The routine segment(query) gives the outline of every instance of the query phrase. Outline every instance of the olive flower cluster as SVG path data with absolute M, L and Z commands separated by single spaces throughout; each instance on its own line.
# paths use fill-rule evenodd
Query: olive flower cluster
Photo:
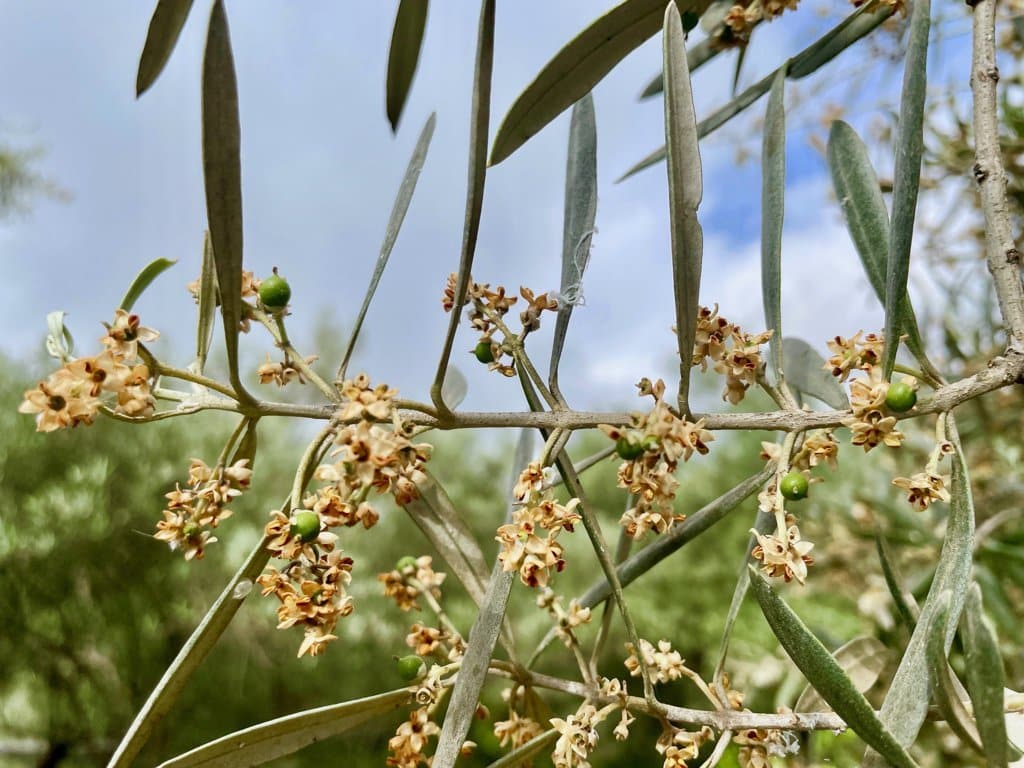
M 726 377 L 726 385 L 722 398 L 735 405 L 743 400 L 747 390 L 755 382 L 764 365 L 759 348 L 771 338 L 773 331 L 769 330 L 758 334 L 745 333 L 735 324 L 718 315 L 718 305 L 713 308 L 699 307 L 692 363 L 706 372 L 709 359 L 716 372 Z
M 618 485 L 636 496 L 636 505 L 623 514 L 620 523 L 631 537 L 638 538 L 650 529 L 660 534 L 669 530 L 675 522 L 682 520 L 684 516 L 675 514 L 673 504 L 678 483 L 674 475 L 680 460 L 687 461 L 695 452 L 703 455 L 709 452 L 708 443 L 715 439 L 713 434 L 704 428 L 704 420 L 692 423 L 675 415 L 663 399 L 665 386 L 661 379 L 652 384 L 646 377 L 637 384 L 640 396 L 652 396 L 655 405 L 648 414 L 633 414 L 631 427 L 627 428 L 600 424 L 599 428 L 615 442 L 618 455 L 624 460 L 618 469 Z
M 407 504 L 419 496 L 416 483 L 426 478 L 422 468 L 430 454 L 430 446 L 413 444 L 401 431 L 393 401 L 396 391 L 382 384 L 372 388 L 369 378 L 363 374 L 342 384 L 341 393 L 345 399 L 335 418 L 340 422 L 351 422 L 337 430 L 334 440 L 336 462 L 320 465 L 313 475 L 325 484 L 302 501 L 303 509 L 289 517 L 282 511 L 273 511 L 265 529 L 268 550 L 289 564 L 280 571 L 271 566 L 259 579 L 264 595 L 274 594 L 279 599 L 279 629 L 301 624 L 305 629 L 305 637 L 298 654 L 318 655 L 327 643 L 337 638 L 332 632 L 338 620 L 353 610 L 352 600 L 345 589 L 351 579 L 352 560 L 334 549 L 338 538 L 330 529 L 341 526 L 371 528 L 380 516 L 367 500 L 371 492 L 392 494 L 399 504 Z M 373 421 L 391 418 L 395 429 L 386 429 Z
M 23 402 L 19 405 L 18 412 L 36 415 L 37 431 L 49 432 L 84 424 L 91 424 L 97 412 L 105 405 L 112 406 L 115 412 L 132 417 L 150 416 L 155 408 L 155 401 L 151 392 L 149 368 L 139 360 L 139 342 L 153 340 L 160 334 L 141 325 L 139 316 L 118 308 L 113 323 L 107 326 L 107 333 L 100 340 L 107 349 L 99 355 L 71 360 L 32 389 L 25 392 Z
M 248 459 L 241 459 L 229 466 L 208 467 L 201 459 L 191 459 L 188 487 L 183 490 L 179 483 L 174 490 L 166 494 L 167 506 L 163 513 L 164 519 L 157 523 L 155 538 L 167 542 L 172 550 L 181 550 L 186 560 L 202 559 L 206 545 L 217 541 L 210 531 L 233 513 L 227 505 L 249 487 L 252 474 Z
M 557 538 L 563 530 L 572 532 L 581 515 L 575 512 L 579 499 L 572 499 L 564 505 L 557 502 L 543 486 L 543 473 L 540 462 L 532 462 L 522 473 L 513 491 L 518 505 L 514 512 L 512 522 L 498 527 L 496 539 L 500 544 L 499 559 L 505 572 L 518 571 L 523 584 L 532 587 L 547 587 L 552 568 L 559 572 L 565 568 L 564 551 Z

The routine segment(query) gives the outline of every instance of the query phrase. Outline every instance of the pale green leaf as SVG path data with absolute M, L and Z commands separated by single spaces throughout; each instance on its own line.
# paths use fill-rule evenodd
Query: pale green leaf
M 985 754 L 990 766 L 1005 768 L 1009 761 L 1009 755 L 1005 717 L 1003 710 L 1004 672 L 996 636 L 984 617 L 980 587 L 975 583 L 969 588 L 962 625 L 962 636 L 965 653 L 966 680 Z
M 174 265 L 177 261 L 164 258 L 158 258 L 150 263 L 140 271 L 127 290 L 118 307 L 130 313 L 135 303 L 142 294 L 159 275 Z
M 825 367 L 825 359 L 812 347 L 801 339 L 790 337 L 783 340 L 784 375 L 790 387 L 808 396 L 813 397 L 838 410 L 849 409 L 849 401 L 842 387 Z
M 220 297 L 230 378 L 237 394 L 250 401 L 239 377 L 238 362 L 238 337 L 242 313 L 241 285 L 243 257 L 243 241 L 239 121 L 237 83 L 227 20 L 222 0 L 216 0 L 211 11 L 202 72 L 202 136 L 204 181 L 208 219 Z
M 785 144 L 786 136 L 784 99 L 786 71 L 783 67 L 776 74 L 769 97 L 763 135 L 762 162 L 762 182 L 761 273 L 762 295 L 766 326 L 774 332 L 770 340 L 770 365 L 776 381 L 781 381 L 783 377 L 782 313 L 781 304 L 781 267 L 785 188 Z
M 367 312 L 388 262 L 407 212 L 426 158 L 436 123 L 436 114 L 432 113 L 423 127 L 407 167 L 391 211 L 378 257 L 365 296 L 341 361 L 337 376 L 337 380 L 344 380 L 349 362 L 353 353 Z
M 64 323 L 65 311 L 55 311 L 48 314 L 46 318 L 48 330 L 46 341 L 47 354 L 64 363 L 70 359 L 74 350 L 74 341 L 71 333 Z
M 597 207 L 597 141 L 595 115 L 592 95 L 588 93 L 573 108 L 570 124 L 564 207 L 562 262 L 559 306 L 555 324 L 549 372 L 549 385 L 553 391 L 558 391 L 558 368 L 573 307 L 582 300 L 582 279 L 589 260 Z
M 889 651 L 877 638 L 869 636 L 861 636 L 852 639 L 838 648 L 832 655 L 838 665 L 846 674 L 857 691 L 864 693 L 873 686 L 888 663 Z M 808 686 L 801 694 L 793 708 L 797 712 L 818 712 L 827 710 L 828 706 L 822 697 L 812 686 Z
M 625 57 L 661 29 L 666 0 L 625 0 L 596 20 L 561 49 L 517 98 L 503 120 L 497 132 L 491 153 L 490 164 L 496 165 L 512 154 L 530 138 L 587 93 Z M 710 0 L 688 0 L 680 3 L 680 11 L 701 15 Z
M 552 728 L 535 737 L 525 744 L 511 751 L 488 766 L 488 768 L 515 768 L 529 763 L 542 752 L 552 747 L 560 736 L 559 732 Z
M 210 235 L 208 231 L 204 233 L 204 244 L 198 293 L 196 357 L 195 364 L 196 372 L 201 374 L 204 370 L 209 350 L 212 340 L 217 300 L 217 281 L 216 268 Z
M 963 742 L 980 754 L 984 754 L 975 722 L 965 704 L 968 699 L 968 693 L 959 682 L 949 664 L 946 653 L 943 647 L 944 633 L 934 631 L 928 641 L 927 653 L 931 688 L 931 692 L 940 714 L 946 723 Z M 948 618 L 948 604 L 944 613 L 937 618 L 937 623 L 944 623 Z
M 684 34 L 678 8 L 671 2 L 664 13 L 663 53 L 665 78 L 665 125 L 673 281 L 680 371 L 678 406 L 683 415 L 689 413 L 688 397 L 697 319 L 703 248 L 703 233 L 696 214 L 703 195 L 702 171 L 690 77 L 685 53 Z
M 691 47 L 687 51 L 687 61 L 691 74 L 724 50 L 721 46 L 716 45 L 716 39 L 723 27 L 721 26 L 707 37 Z M 659 72 L 645 87 L 640 96 L 640 100 L 647 99 L 663 92 L 663 74 Z M 755 25 L 761 22 L 757 21 Z
M 428 0 L 401 0 L 396 15 L 390 44 L 386 82 L 386 106 L 387 116 L 393 131 L 397 131 L 398 124 L 405 106 L 418 63 L 428 11 Z
M 449 366 L 447 370 L 442 389 L 442 399 L 449 409 L 455 410 L 464 399 L 468 392 L 468 383 L 464 375 L 456 366 Z
M 775 592 L 754 566 L 750 564 L 749 569 L 752 590 L 772 630 L 791 659 L 834 711 L 853 729 L 860 738 L 883 754 L 890 763 L 898 768 L 909 768 L 916 765 L 901 745 L 879 720 L 870 704 L 856 688 L 833 657 L 789 607 Z
M 912 596 L 903 588 L 903 581 L 900 577 L 892 557 L 888 544 L 881 530 L 876 530 L 875 535 L 877 552 L 885 581 L 898 613 L 905 626 L 912 632 L 917 622 L 919 614 L 919 609 Z
M 192 5 L 192 0 L 159 0 L 151 18 L 144 47 L 139 61 L 136 84 L 136 97 L 141 96 L 155 81 L 163 70 L 177 42 Z
M 347 732 L 369 721 L 380 719 L 411 702 L 412 693 L 405 688 L 373 696 L 295 713 L 240 730 L 210 742 L 160 764 L 159 768 L 195 768 L 205 766 L 212 768 L 243 768 L 262 764 L 294 753 L 312 744 Z
M 930 23 L 930 0 L 915 0 L 912 7 L 899 120 L 897 130 L 894 169 L 892 215 L 886 277 L 885 308 L 885 346 L 883 356 L 883 376 L 888 380 L 895 364 L 908 281 L 910 257 L 922 161 L 924 112 L 927 83 L 927 58 Z

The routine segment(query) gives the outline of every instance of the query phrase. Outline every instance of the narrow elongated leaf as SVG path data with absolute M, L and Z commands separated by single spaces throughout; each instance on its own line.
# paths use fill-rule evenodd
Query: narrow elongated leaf
M 921 614 L 880 711 L 880 718 L 904 746 L 910 746 L 916 738 L 927 712 L 928 700 L 928 680 L 927 643 L 931 633 L 938 596 L 947 591 L 951 592 L 948 620 L 944 630 L 944 652 L 948 655 L 970 583 L 974 521 L 973 501 L 966 466 L 952 414 L 947 414 L 947 434 L 955 449 L 952 459 L 951 503 L 945 538 L 928 595 L 921 609 Z M 884 765 L 882 758 L 869 752 L 863 761 L 866 768 Z
M 942 646 L 944 637 L 943 632 L 933 632 L 929 639 L 927 651 L 932 695 L 940 714 L 946 723 L 963 742 L 980 754 L 984 754 L 977 728 L 965 703 L 969 697 L 967 692 L 955 677 Z M 945 614 L 938 622 L 944 621 L 948 613 L 948 606 Z
M 190 678 L 217 642 L 250 591 L 252 584 L 262 571 L 270 556 L 266 546 L 270 539 L 263 537 L 225 587 L 165 672 L 138 713 L 110 760 L 106 768 L 126 768 L 131 765 L 149 737 L 153 729 L 171 709 Z
M 408 96 L 418 63 L 428 10 L 428 0 L 401 0 L 397 11 L 390 44 L 386 84 L 386 104 L 387 116 L 393 132 L 396 132 Z
M 884 307 L 890 234 L 889 218 L 878 180 L 868 154 L 867 148 L 851 126 L 842 121 L 834 121 L 830 130 L 827 153 L 834 188 L 852 239 L 870 283 Z M 909 296 L 905 295 L 900 311 L 900 329 L 908 336 L 907 345 L 919 359 L 924 355 L 924 347 Z
M 918 619 L 919 609 L 914 601 L 913 596 L 906 592 L 889 550 L 888 543 L 880 530 L 876 530 L 876 548 L 885 581 L 898 613 L 907 629 L 912 633 Z
M 680 372 L 678 407 L 683 414 L 689 414 L 688 394 L 696 329 L 703 246 L 702 230 L 696 215 L 703 193 L 701 164 L 690 77 L 685 52 L 684 35 L 679 11 L 674 3 L 669 3 L 664 14 L 663 52 L 665 77 L 665 124 L 673 279 Z
M 849 409 L 849 401 L 842 387 L 825 368 L 825 359 L 811 346 L 801 339 L 790 337 L 783 340 L 784 375 L 790 387 L 806 395 L 813 397 L 838 410 Z
M 166 64 L 177 42 L 192 5 L 192 0 L 159 0 L 151 18 L 144 47 L 139 61 L 136 84 L 136 97 L 140 96 L 154 83 Z
M 832 655 L 836 662 L 848 677 L 858 692 L 864 693 L 873 686 L 888 663 L 889 651 L 878 639 L 870 636 L 860 636 L 849 641 L 834 651 Z M 828 705 L 818 692 L 812 686 L 808 686 L 802 693 L 793 708 L 797 712 L 817 712 L 827 710 Z
M 456 762 L 474 716 L 496 641 L 505 622 L 505 612 L 512 585 L 517 575 L 516 571 L 504 572 L 501 560 L 496 560 L 492 569 L 485 596 L 469 636 L 459 673 L 445 717 L 432 764 L 437 768 L 451 768 Z M 510 485 L 514 485 L 521 471 L 529 463 L 532 453 L 532 431 L 523 429 L 521 433 L 515 454 Z M 511 520 L 513 506 L 510 503 L 505 520 Z
M 985 620 L 982 608 L 982 598 L 979 586 L 974 582 L 968 592 L 962 626 L 965 657 L 966 680 L 985 754 L 989 765 L 998 768 L 1005 768 L 1009 761 L 1006 724 L 1003 710 L 1004 672 L 996 636 Z
M 723 24 L 714 31 L 707 37 L 689 48 L 687 52 L 687 61 L 691 74 L 726 49 L 715 44 L 717 38 L 724 26 Z M 645 100 L 663 92 L 663 74 L 659 72 L 645 87 L 640 96 L 639 100 Z M 760 24 L 760 19 L 754 25 Z
M 479 230 L 485 185 L 494 45 L 495 13 L 495 0 L 481 0 L 471 110 L 467 189 L 462 244 L 456 288 L 455 307 L 461 307 L 466 298 Z M 441 394 L 461 313 L 454 309 L 450 314 L 449 324 L 431 390 L 431 399 L 440 409 L 445 407 Z
M 140 271 L 127 290 L 119 305 L 121 309 L 130 312 L 135 303 L 142 294 L 159 275 L 174 265 L 177 261 L 164 258 L 158 258 L 150 263 Z
M 762 159 L 762 179 L 761 278 L 766 327 L 774 331 L 770 341 L 770 363 L 776 382 L 783 379 L 783 364 L 781 286 L 782 235 L 784 215 L 785 179 L 785 114 L 784 95 L 786 71 L 783 67 L 775 76 L 768 102 L 763 138 Z
M 597 145 L 596 126 L 592 94 L 588 93 L 574 106 L 571 119 L 567 163 L 564 211 L 562 265 L 559 306 L 556 319 L 549 371 L 549 384 L 553 390 L 558 391 L 558 368 L 573 307 L 582 301 L 582 279 L 589 260 L 597 207 Z
M 195 364 L 197 374 L 203 372 L 212 340 L 217 300 L 217 281 L 216 268 L 210 235 L 208 231 L 204 233 L 204 244 L 198 293 L 198 308 L 196 354 Z
M 898 768 L 909 768 L 916 765 L 901 745 L 879 720 L 870 704 L 856 688 L 827 650 L 769 585 L 766 579 L 751 565 L 749 570 L 752 589 L 768 622 L 787 654 L 836 713 L 867 743 L 882 753 L 889 762 Z
M 204 765 L 213 768 L 244 768 L 261 764 L 292 754 L 311 744 L 345 733 L 368 721 L 380 718 L 408 704 L 413 694 L 407 689 L 399 689 L 374 696 L 299 712 L 243 729 L 210 742 L 161 764 L 158 768 L 196 768 Z
M 892 219 L 886 277 L 885 322 L 885 344 L 883 356 L 883 370 L 885 378 L 889 379 L 896 359 L 909 271 L 910 256 L 922 162 L 924 109 L 927 84 L 927 54 L 930 24 L 930 0 L 915 0 L 912 9 L 900 112 L 897 131 L 894 170 Z
M 750 106 L 769 90 L 779 70 L 788 66 L 788 77 L 793 80 L 802 78 L 813 73 L 826 64 L 839 53 L 868 34 L 892 15 L 894 8 L 887 6 L 876 10 L 874 6 L 866 4 L 791 59 L 737 96 L 698 124 L 698 135 L 702 138 L 716 130 Z M 663 147 L 652 152 L 625 172 L 616 182 L 621 181 L 665 159 L 667 150 Z
M 241 286 L 243 255 L 243 243 L 239 121 L 237 85 L 227 19 L 222 0 L 216 0 L 211 11 L 202 72 L 202 136 L 204 179 L 208 219 L 219 289 L 230 377 L 235 390 L 246 399 L 250 399 L 240 381 L 238 367 L 238 337 L 242 311 Z
M 661 29 L 665 7 L 665 0 L 625 0 L 592 23 L 558 52 L 514 102 L 499 127 L 491 152 L 490 165 L 496 165 L 509 156 L 530 138 L 588 92 L 625 57 Z M 709 0 L 686 0 L 680 3 L 680 11 L 700 15 L 709 4 Z
M 432 113 L 423 127 L 395 199 L 385 232 L 384 237 L 367 291 L 340 364 L 337 378 L 343 381 L 367 312 L 395 244 L 416 187 L 420 173 L 423 167 L 436 124 L 436 113 Z
M 487 768 L 514 768 L 528 763 L 542 752 L 550 748 L 559 738 L 559 732 L 552 728 L 544 732 L 490 764 Z
M 467 590 L 471 597 L 478 606 L 482 605 L 488 580 L 488 570 L 482 553 L 475 537 L 439 483 L 427 472 L 427 479 L 418 485 L 420 496 L 405 505 L 405 510 L 433 545 Z

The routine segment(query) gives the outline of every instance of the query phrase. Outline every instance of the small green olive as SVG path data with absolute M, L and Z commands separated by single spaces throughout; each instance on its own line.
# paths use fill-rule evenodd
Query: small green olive
M 397 561 L 395 568 L 400 574 L 409 568 L 416 569 L 416 559 L 411 556 L 404 556 Z
M 910 410 L 916 404 L 917 396 L 913 388 L 909 385 L 903 382 L 892 382 L 889 387 L 885 399 L 886 407 L 893 412 L 902 413 Z
M 396 660 L 399 674 L 402 679 L 409 682 L 415 680 L 421 676 L 425 665 L 424 661 L 419 657 L 415 655 L 408 655 Z
M 308 510 L 304 510 L 297 513 L 291 518 L 289 531 L 290 535 L 299 537 L 301 541 L 307 543 L 316 539 L 320 532 L 320 516 L 314 512 Z
M 785 498 L 792 501 L 801 500 L 807 497 L 809 488 L 809 482 L 807 477 L 802 472 L 794 471 L 784 476 L 780 483 L 780 491 Z
M 615 448 L 616 452 L 622 459 L 629 461 L 640 457 L 644 452 L 644 448 L 640 443 L 630 440 L 627 436 L 622 436 L 616 440 Z
M 495 359 L 491 342 L 485 340 L 479 342 L 476 346 L 473 352 L 476 358 L 480 363 L 487 364 L 494 362 Z
M 259 289 L 259 298 L 264 307 L 272 311 L 278 311 L 283 309 L 287 306 L 291 296 L 291 290 L 288 282 L 275 271 L 272 275 L 262 280 Z

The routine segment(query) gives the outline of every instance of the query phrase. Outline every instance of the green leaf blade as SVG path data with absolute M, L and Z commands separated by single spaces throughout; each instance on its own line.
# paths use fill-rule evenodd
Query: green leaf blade
M 408 97 L 418 64 L 429 6 L 428 0 L 401 0 L 396 15 L 389 50 L 388 64 L 386 80 L 386 108 L 387 116 L 393 132 L 397 132 L 398 125 Z
M 786 138 L 784 94 L 786 74 L 785 69 L 780 69 L 774 79 L 769 97 L 765 121 L 762 154 L 762 182 L 761 273 L 762 295 L 766 326 L 773 331 L 770 341 L 770 363 L 776 382 L 783 379 L 783 363 L 781 289 L 782 236 L 784 217 L 785 179 L 785 142 Z
M 219 289 L 230 377 L 237 392 L 245 399 L 251 399 L 240 382 L 238 366 L 238 336 L 242 313 L 241 286 L 243 255 L 242 203 L 240 153 L 240 132 L 237 83 L 227 19 L 222 0 L 216 0 L 211 11 L 202 72 L 202 136 L 204 181 L 208 220 Z
M 684 35 L 679 9 L 671 2 L 664 12 L 663 50 L 665 79 L 665 123 L 673 281 L 680 371 L 678 406 L 684 415 L 689 413 L 688 397 L 697 319 L 703 248 L 703 233 L 696 214 L 703 195 L 702 171 L 691 82 L 685 51 Z
M 127 290 L 119 305 L 121 309 L 130 312 L 138 299 L 159 275 L 177 263 L 177 260 L 158 258 L 150 263 L 140 271 Z
M 784 375 L 788 383 L 793 389 L 817 399 L 837 410 L 845 410 L 850 407 L 848 398 L 842 387 L 825 367 L 825 359 L 808 343 L 798 338 L 790 337 L 783 340 Z
M 769 624 L 788 655 L 829 705 L 864 741 L 882 753 L 888 761 L 898 768 L 912 768 L 916 764 L 888 730 L 882 725 L 871 706 L 846 675 L 829 652 L 775 592 L 757 569 L 752 564 L 749 569 L 752 590 Z
M 558 368 L 573 307 L 582 298 L 582 278 L 589 261 L 597 208 L 597 146 L 596 123 L 592 94 L 587 93 L 573 108 L 571 120 L 567 161 L 563 232 L 562 264 L 559 305 L 555 326 L 549 370 L 549 384 L 553 390 L 558 390 Z
M 198 292 L 196 356 L 195 362 L 196 372 L 201 374 L 204 369 L 212 340 L 217 301 L 217 277 L 211 237 L 208 230 L 204 234 L 204 243 Z
M 966 681 L 984 751 L 989 765 L 998 768 L 1005 768 L 1010 761 L 1003 701 L 1005 680 L 1003 666 L 996 636 L 983 616 L 981 589 L 974 582 L 969 589 L 962 624 L 963 637 L 966 659 Z
M 136 98 L 140 97 L 152 85 L 162 72 L 176 44 L 191 8 L 193 0 L 158 0 L 157 4 L 150 21 L 145 42 L 138 66 L 136 84 Z
M 900 112 L 896 141 L 896 152 L 894 168 L 893 205 L 886 278 L 885 305 L 885 346 L 883 356 L 883 371 L 886 381 L 890 378 L 897 355 L 903 308 L 905 302 L 923 151 L 924 110 L 927 84 L 927 58 L 930 23 L 930 0 L 916 0 L 912 9 Z

